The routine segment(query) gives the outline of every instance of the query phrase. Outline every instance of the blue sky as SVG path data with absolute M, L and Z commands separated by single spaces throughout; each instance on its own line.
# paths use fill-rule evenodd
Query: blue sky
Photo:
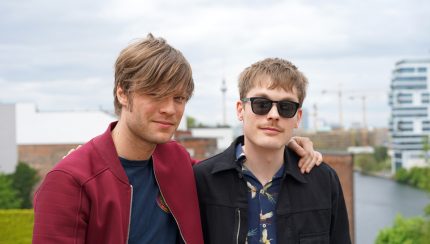
M 367 103 L 367 123 L 372 126 L 381 127 L 387 126 L 389 114 L 387 97 L 391 73 L 395 62 L 407 58 L 430 58 L 430 4 L 427 0 L 326 1 L 294 0 L 290 1 L 270 0 L 217 1 L 201 0 L 170 1 L 160 0 L 62 1 L 46 0 L 0 1 L 0 103 L 34 102 L 41 111 L 99 109 L 112 109 L 113 65 L 120 50 L 137 38 L 145 37 L 148 32 L 165 38 L 173 46 L 181 50 L 192 64 L 196 86 L 194 96 L 187 106 L 186 114 L 204 123 L 213 124 L 222 122 L 221 82 L 224 77 L 227 82 L 227 121 L 231 124 L 236 124 L 235 105 L 238 95 L 236 82 L 239 73 L 250 64 L 266 57 L 281 57 L 293 62 L 307 75 L 310 84 L 304 106 L 312 115 L 315 104 L 318 109 L 318 120 L 333 123 L 339 122 L 337 92 L 340 88 L 343 92 L 342 111 L 345 126 L 362 120 L 361 103 L 359 99 L 348 99 L 365 95 Z

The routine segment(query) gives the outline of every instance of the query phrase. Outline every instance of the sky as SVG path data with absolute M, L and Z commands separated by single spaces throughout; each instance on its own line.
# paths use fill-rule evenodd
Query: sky
M 372 127 L 387 127 L 389 118 L 388 96 L 391 74 L 397 61 L 412 58 L 430 58 L 430 3 L 426 0 L 328 0 L 293 0 L 289 1 L 271 0 L 189 0 L 177 1 L 155 0 L 95 0 L 91 1 L 25 0 L 8 1 L 2 0 L 0 6 L 0 103 L 34 102 L 40 111 L 48 111 L 113 109 L 114 63 L 120 51 L 132 42 L 151 33 L 157 37 L 163 37 L 170 44 L 181 51 L 191 64 L 195 83 L 195 92 L 186 109 L 186 116 L 194 117 L 198 122 L 210 125 L 223 124 L 223 97 L 221 91 L 222 80 L 227 81 L 226 104 L 227 124 L 238 125 L 235 108 L 238 97 L 237 78 L 243 69 L 255 62 L 268 57 L 277 57 L 291 60 L 309 79 L 308 92 L 303 107 L 309 113 L 309 126 L 338 123 L 348 127 L 354 124 L 363 122 L 362 97 L 365 97 L 365 111 L 366 123 Z M 342 96 L 339 110 L 339 90 Z

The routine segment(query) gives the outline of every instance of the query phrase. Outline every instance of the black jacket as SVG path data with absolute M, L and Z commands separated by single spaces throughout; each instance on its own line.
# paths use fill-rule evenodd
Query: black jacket
M 309 174 L 301 174 L 298 165 L 299 157 L 287 148 L 284 155 L 285 163 L 285 170 L 276 207 L 277 238 L 279 243 L 317 243 L 346 244 L 350 243 L 349 228 L 347 212 L 340 183 L 335 171 L 326 164 L 322 164 L 318 167 L 313 168 Z M 212 244 L 245 243 L 248 230 L 247 215 L 247 186 L 242 174 L 240 166 L 236 159 L 235 150 L 237 143 L 243 143 L 243 137 L 239 137 L 230 147 L 223 152 L 198 164 L 194 168 L 200 205 L 201 217 L 205 244 Z

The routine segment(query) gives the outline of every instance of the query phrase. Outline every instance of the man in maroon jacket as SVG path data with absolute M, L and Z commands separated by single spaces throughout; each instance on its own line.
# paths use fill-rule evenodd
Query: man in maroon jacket
M 140 40 L 128 46 L 119 54 L 115 67 L 114 106 L 120 121 L 111 124 L 104 134 L 94 138 L 66 157 L 49 172 L 35 195 L 34 202 L 35 218 L 34 222 L 33 243 L 182 243 L 199 244 L 203 243 L 197 195 L 192 166 L 195 163 L 184 148 L 171 139 L 180 122 L 187 102 L 191 96 L 194 88 L 191 67 L 181 52 L 168 45 L 164 39 L 155 38 L 150 33 L 146 39 Z M 307 138 L 298 138 L 289 145 L 303 157 L 300 164 L 302 171 L 307 171 L 322 160 L 320 154 L 313 151 L 312 144 Z

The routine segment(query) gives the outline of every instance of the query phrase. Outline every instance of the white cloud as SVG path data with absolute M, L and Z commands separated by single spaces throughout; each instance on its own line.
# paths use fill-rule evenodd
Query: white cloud
M 227 99 L 229 123 L 236 123 L 234 108 L 237 97 L 236 79 L 241 70 L 252 63 L 267 56 L 277 56 L 291 60 L 309 77 L 310 85 L 305 105 L 312 109 L 312 104 L 318 103 L 320 116 L 331 122 L 337 122 L 337 100 L 334 92 L 321 96 L 322 89 L 335 91 L 340 83 L 346 99 L 351 89 L 368 97 L 368 120 L 371 125 L 386 126 L 389 112 L 385 95 L 388 91 L 391 71 L 396 61 L 413 56 L 429 56 L 430 26 L 430 6 L 425 0 L 397 1 L 382 0 L 346 1 L 282 1 L 274 0 L 264 1 L 252 0 L 214 1 L 204 0 L 168 1 L 164 0 L 86 1 L 60 2 L 51 0 L 30 1 L 4 1 L 0 3 L 0 27 L 2 31 L 0 38 L 0 82 L 2 86 L 0 102 L 31 100 L 37 103 L 41 109 L 95 108 L 100 105 L 112 107 L 113 64 L 119 51 L 134 39 L 145 36 L 149 32 L 167 39 L 169 43 L 181 50 L 189 60 L 193 68 L 196 84 L 195 95 L 188 105 L 187 113 L 205 123 L 215 124 L 222 121 L 220 85 L 223 77 L 228 81 Z M 361 120 L 361 107 L 358 101 L 344 100 L 344 121 L 349 123 Z

